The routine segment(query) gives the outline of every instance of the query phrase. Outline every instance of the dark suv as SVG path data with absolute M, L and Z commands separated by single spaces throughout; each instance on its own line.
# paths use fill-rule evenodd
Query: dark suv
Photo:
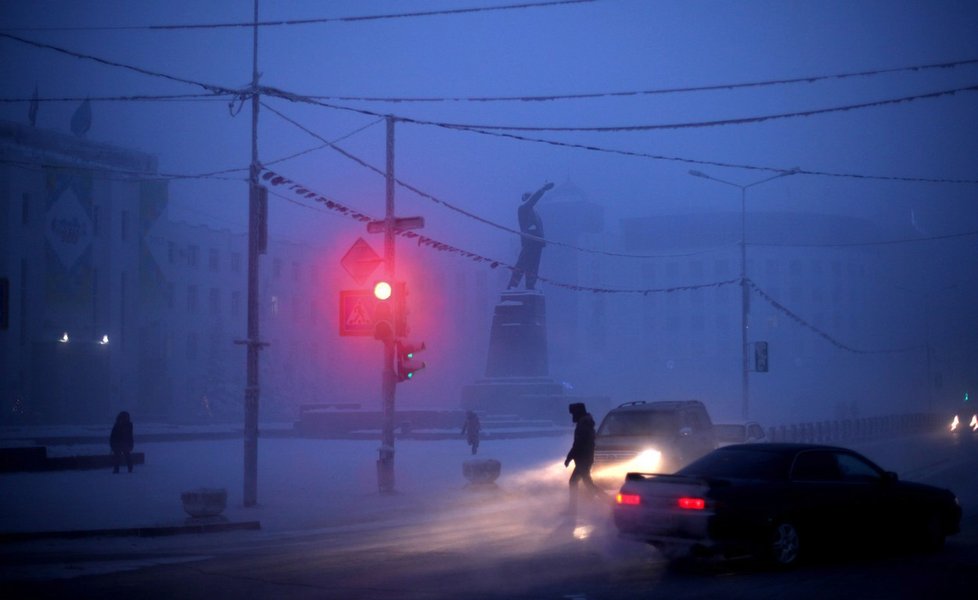
M 671 473 L 716 448 L 717 442 L 711 419 L 703 403 L 697 400 L 684 401 L 630 402 L 611 410 L 603 419 L 596 435 L 595 461 L 592 475 L 595 481 L 607 486 L 621 485 L 626 472 Z

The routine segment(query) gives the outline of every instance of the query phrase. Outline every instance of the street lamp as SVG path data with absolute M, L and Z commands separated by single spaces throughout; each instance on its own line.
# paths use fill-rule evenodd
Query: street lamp
M 750 368 L 749 359 L 748 334 L 749 292 L 747 283 L 746 264 L 746 189 L 779 178 L 796 174 L 799 169 L 794 168 L 789 170 L 781 171 L 774 175 L 748 184 L 739 184 L 714 177 L 698 170 L 690 170 L 689 174 L 693 176 L 703 178 L 741 189 L 741 202 L 740 283 L 742 291 L 741 314 L 742 354 L 742 417 L 746 422 L 748 418 L 749 398 L 749 372 Z

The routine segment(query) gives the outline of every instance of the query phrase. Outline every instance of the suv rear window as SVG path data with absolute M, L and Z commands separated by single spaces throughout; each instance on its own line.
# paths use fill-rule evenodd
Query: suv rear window
M 679 415 L 674 411 L 622 411 L 608 413 L 596 434 L 600 436 L 637 436 L 670 437 L 676 435 L 680 428 Z

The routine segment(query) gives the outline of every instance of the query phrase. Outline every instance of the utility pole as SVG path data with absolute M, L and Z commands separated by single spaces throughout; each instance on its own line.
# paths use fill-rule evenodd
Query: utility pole
M 384 340 L 384 352 L 382 374 L 382 395 L 383 413 L 382 436 L 378 462 L 378 486 L 381 493 L 389 493 L 394 491 L 394 416 L 396 377 L 394 370 L 395 352 L 395 341 L 393 335 Z M 386 205 L 384 224 L 384 256 L 385 274 L 393 284 L 395 271 L 394 155 L 394 134 L 395 118 L 389 115 L 386 119 Z
M 259 405 L 259 352 L 261 348 L 259 325 L 258 284 L 258 259 L 265 243 L 267 200 L 258 181 L 259 173 L 258 150 L 258 115 L 260 100 L 258 92 L 258 0 L 254 0 L 253 52 L 253 69 L 251 90 L 252 110 L 252 130 L 251 161 L 249 171 L 249 211 L 247 309 L 247 333 L 246 384 L 244 400 L 244 479 L 243 502 L 245 507 L 256 506 L 257 500 L 258 409 Z
M 740 252 L 741 321 L 741 394 L 742 398 L 741 415 L 744 420 L 749 419 L 749 376 L 750 370 L 749 347 L 749 324 L 750 304 L 749 281 L 747 275 L 747 264 L 746 193 L 748 188 L 779 178 L 796 174 L 799 171 L 797 167 L 748 184 L 739 184 L 714 177 L 697 170 L 689 170 L 690 175 L 710 180 L 741 189 L 740 227 L 741 231 L 739 248 Z

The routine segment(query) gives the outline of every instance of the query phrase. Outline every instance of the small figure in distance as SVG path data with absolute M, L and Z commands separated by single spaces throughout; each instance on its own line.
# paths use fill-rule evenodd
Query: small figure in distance
M 539 215 L 535 210 L 535 206 L 545 192 L 553 188 L 554 184 L 549 182 L 534 193 L 527 192 L 523 194 L 522 202 L 518 209 L 518 220 L 521 232 L 521 248 L 519 256 L 508 284 L 507 289 L 517 288 L 521 278 L 525 276 L 526 290 L 533 290 L 536 284 L 542 251 L 545 245 L 542 240 L 544 233 L 542 221 Z
M 129 472 L 131 473 L 133 469 L 131 454 L 134 446 L 133 431 L 133 425 L 128 412 L 122 411 L 117 416 L 110 435 L 110 447 L 114 457 L 114 468 L 113 473 L 118 473 L 121 461 L 124 457 Z
M 466 441 L 471 447 L 471 454 L 476 455 L 480 440 L 480 436 L 481 424 L 478 416 L 473 410 L 468 410 L 466 414 L 466 418 L 462 428 L 461 433 L 466 436 Z

